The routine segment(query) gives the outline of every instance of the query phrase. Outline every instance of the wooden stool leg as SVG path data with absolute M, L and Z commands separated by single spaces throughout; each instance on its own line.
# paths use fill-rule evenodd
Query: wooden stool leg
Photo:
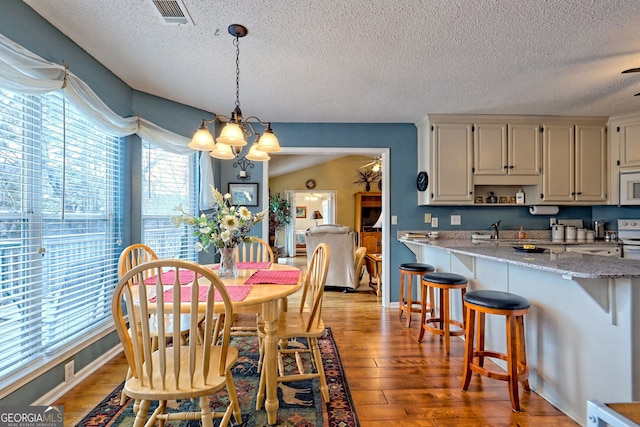
M 481 312 L 478 312 L 478 316 L 477 339 L 476 349 L 479 354 L 478 359 L 478 366 L 484 367 L 484 358 L 483 354 L 485 349 L 485 313 Z
M 507 350 L 507 367 L 509 378 L 509 386 L 510 398 L 513 410 L 520 413 L 520 407 L 518 391 L 519 384 L 518 379 L 518 367 L 517 358 L 518 348 L 515 316 L 507 316 L 506 322 Z
M 429 311 L 432 315 L 435 311 L 435 305 L 434 288 L 430 286 L 428 286 L 429 301 L 428 306 Z
M 402 271 L 400 274 L 400 284 L 399 305 L 399 312 L 398 314 L 400 319 L 402 317 L 404 300 L 404 291 L 405 279 L 405 275 Z
M 466 312 L 465 335 L 465 343 L 464 366 L 464 372 L 462 388 L 463 392 L 467 390 L 471 379 L 472 372 L 470 365 L 473 360 L 473 355 L 474 349 L 473 344 L 475 328 L 475 311 L 469 308 L 468 308 Z
M 421 309 L 420 324 L 420 328 L 418 340 L 418 343 L 421 343 L 424 336 L 425 329 L 426 315 L 427 308 L 426 305 L 426 297 L 427 293 L 424 288 L 427 287 L 425 284 L 422 284 L 423 288 L 421 294 Z
M 517 332 L 517 341 L 518 345 L 517 347 L 518 355 L 518 359 L 521 366 L 525 367 L 527 366 L 526 361 L 525 335 L 524 324 L 524 316 L 516 316 Z M 530 392 L 530 390 L 528 376 L 522 381 L 523 388 L 525 392 Z
M 441 303 L 444 307 L 443 330 L 443 335 L 445 343 L 445 347 L 446 355 L 449 356 L 450 354 L 450 293 L 448 290 L 443 293 L 444 297 Z
M 411 316 L 413 309 L 413 300 L 412 291 L 414 280 L 414 276 L 413 274 L 408 277 L 407 282 L 407 288 L 406 317 L 405 326 L 409 329 L 411 321 Z

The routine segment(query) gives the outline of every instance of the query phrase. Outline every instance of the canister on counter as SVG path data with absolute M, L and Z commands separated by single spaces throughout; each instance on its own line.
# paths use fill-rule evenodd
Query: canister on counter
M 592 230 L 587 230 L 586 233 L 586 242 L 591 243 L 595 241 L 595 232 Z
M 586 240 L 586 230 L 583 228 L 578 228 L 577 231 L 577 241 L 580 242 L 585 242 Z
M 554 224 L 552 227 L 552 242 L 557 243 L 564 242 L 565 236 L 565 226 L 560 224 Z
M 577 240 L 577 228 L 574 226 L 566 226 L 565 229 L 565 241 L 569 243 L 575 243 Z

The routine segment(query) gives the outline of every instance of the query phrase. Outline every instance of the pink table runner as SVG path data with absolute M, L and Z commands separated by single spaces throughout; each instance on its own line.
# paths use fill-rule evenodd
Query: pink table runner
M 270 267 L 271 266 L 271 262 L 237 262 L 236 265 L 238 269 L 266 269 Z M 213 270 L 217 270 L 221 267 L 217 264 L 212 267 Z
M 259 270 L 246 280 L 244 284 L 297 284 L 299 279 L 300 274 L 300 270 Z
M 231 285 L 225 287 L 229 295 L 231 301 L 243 301 L 251 290 L 251 286 L 245 286 L 241 285 L 235 286 Z M 190 286 L 181 287 L 181 302 L 187 302 L 191 301 L 191 294 L 192 290 Z M 173 289 L 170 289 L 164 292 L 164 302 L 168 303 L 173 301 Z M 199 290 L 199 301 L 206 301 L 206 299 L 208 288 L 203 286 Z M 216 288 L 215 293 L 215 301 L 222 301 L 222 297 Z M 156 302 L 156 297 L 154 297 L 149 300 L 151 302 Z
M 192 282 L 194 277 L 194 272 L 190 270 L 179 270 L 179 275 L 178 279 L 180 284 L 186 284 Z M 173 285 L 175 278 L 175 270 L 171 270 L 161 274 L 161 283 L 164 285 Z M 148 285 L 155 285 L 157 276 L 153 276 L 145 280 L 144 283 Z

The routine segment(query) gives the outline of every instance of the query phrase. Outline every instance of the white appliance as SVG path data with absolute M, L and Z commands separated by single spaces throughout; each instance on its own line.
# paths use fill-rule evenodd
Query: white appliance
M 640 170 L 635 172 L 622 172 L 619 174 L 620 180 L 619 193 L 619 201 L 620 205 L 640 205 Z
M 640 259 L 640 219 L 618 219 L 618 238 L 622 243 L 623 258 L 630 259 Z

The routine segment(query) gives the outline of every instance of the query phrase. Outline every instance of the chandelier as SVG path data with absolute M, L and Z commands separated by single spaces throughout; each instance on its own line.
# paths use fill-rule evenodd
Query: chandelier
M 236 48 L 236 95 L 235 108 L 229 117 L 216 114 L 210 120 L 202 119 L 200 127 L 195 133 L 188 146 L 194 150 L 209 151 L 210 156 L 219 159 L 233 159 L 240 156 L 242 149 L 247 143 L 247 139 L 255 135 L 255 139 L 248 153 L 245 157 L 249 160 L 256 161 L 266 161 L 270 159 L 268 153 L 282 151 L 279 143 L 271 128 L 271 124 L 263 121 L 254 116 L 244 118 L 240 109 L 239 92 L 239 38 L 247 35 L 247 28 L 239 24 L 233 24 L 228 27 L 228 32 L 235 38 L 233 43 Z M 225 124 L 219 136 L 214 140 L 207 125 L 217 120 Z M 255 131 L 251 121 L 255 121 L 265 128 L 262 135 Z

